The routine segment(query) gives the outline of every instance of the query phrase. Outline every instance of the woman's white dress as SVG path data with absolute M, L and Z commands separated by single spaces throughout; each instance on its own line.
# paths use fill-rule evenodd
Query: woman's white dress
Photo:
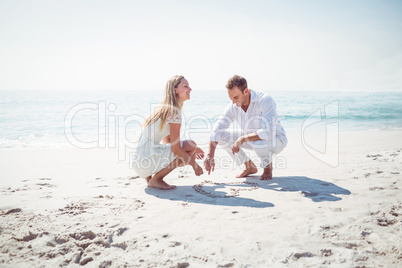
M 170 134 L 170 123 L 176 123 L 181 124 L 181 113 L 177 114 L 178 115 L 168 117 L 165 122 L 162 129 L 160 128 L 161 124 L 161 118 L 152 124 L 142 129 L 141 135 L 133 156 L 132 158 L 132 166 L 135 172 L 141 177 L 147 177 L 160 171 L 173 161 L 177 156 L 174 155 L 171 149 L 171 144 L 161 144 L 162 139 Z

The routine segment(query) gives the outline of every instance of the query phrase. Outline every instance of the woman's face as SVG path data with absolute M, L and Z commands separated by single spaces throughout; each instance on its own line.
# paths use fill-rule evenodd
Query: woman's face
M 179 84 L 175 89 L 175 92 L 177 96 L 179 102 L 182 103 L 185 101 L 190 99 L 190 93 L 192 90 L 189 85 L 188 81 L 184 78 L 182 78 Z

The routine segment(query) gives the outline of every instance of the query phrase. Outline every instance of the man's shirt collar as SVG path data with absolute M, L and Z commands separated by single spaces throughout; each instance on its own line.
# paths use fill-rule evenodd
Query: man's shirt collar
M 250 102 L 251 103 L 257 102 L 258 101 L 258 97 L 254 90 L 249 89 L 251 95 Z

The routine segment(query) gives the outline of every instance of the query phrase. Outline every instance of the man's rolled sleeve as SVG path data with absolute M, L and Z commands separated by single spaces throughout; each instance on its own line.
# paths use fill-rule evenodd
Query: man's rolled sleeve
M 260 129 L 256 131 L 256 132 L 258 136 L 261 140 L 268 140 L 269 138 L 269 136 L 266 129 Z

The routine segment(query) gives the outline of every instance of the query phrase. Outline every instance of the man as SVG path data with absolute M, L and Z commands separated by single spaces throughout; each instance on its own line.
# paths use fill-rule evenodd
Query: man
M 204 162 L 204 166 L 209 175 L 214 169 L 215 165 L 214 156 L 216 148 L 218 144 L 224 148 L 234 159 L 239 166 L 244 163 L 245 167 L 242 173 L 237 175 L 238 178 L 247 176 L 259 172 L 256 166 L 243 150 L 244 149 L 254 150 L 261 160 L 261 166 L 264 170 L 260 178 L 262 180 L 267 180 L 272 179 L 272 154 L 277 154 L 281 152 L 287 144 L 287 138 L 285 132 L 280 123 L 276 110 L 276 105 L 273 99 L 265 93 L 252 90 L 248 88 L 246 79 L 235 74 L 228 82 L 226 86 L 231 102 L 227 107 L 224 113 L 216 123 L 210 138 L 208 154 Z M 242 131 L 227 131 L 232 122 L 237 122 Z

